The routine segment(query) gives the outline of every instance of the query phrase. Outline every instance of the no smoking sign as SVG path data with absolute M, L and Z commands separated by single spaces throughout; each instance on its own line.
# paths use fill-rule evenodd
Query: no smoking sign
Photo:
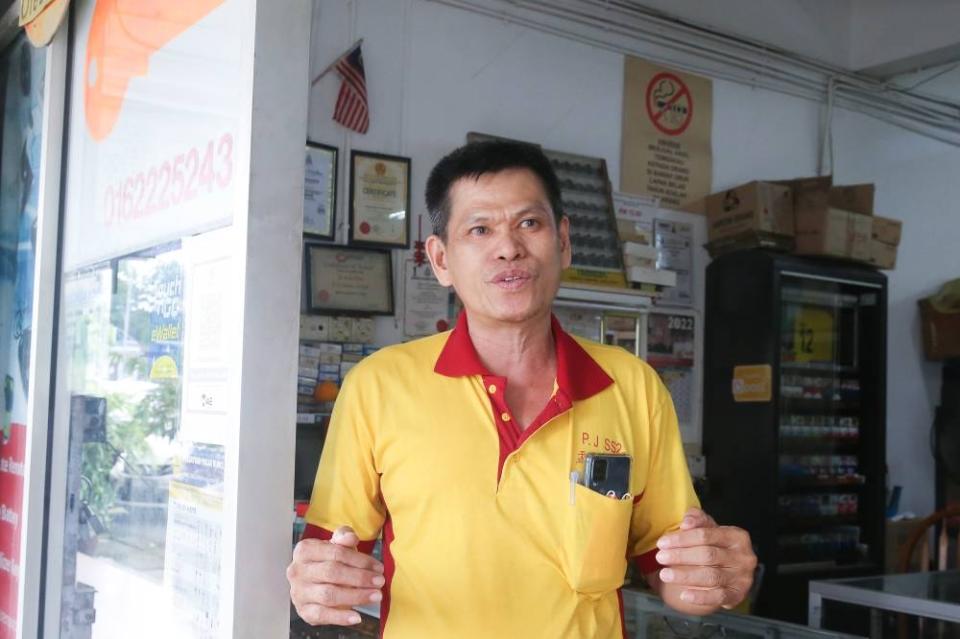
M 672 73 L 662 72 L 653 76 L 646 89 L 646 105 L 647 113 L 653 125 L 661 132 L 667 135 L 674 136 L 682 134 L 689 126 L 693 116 L 694 105 L 690 90 L 682 80 Z

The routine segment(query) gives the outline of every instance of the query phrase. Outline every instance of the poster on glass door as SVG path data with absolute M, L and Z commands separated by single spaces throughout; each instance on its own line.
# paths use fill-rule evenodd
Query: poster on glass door
M 239 81 L 243 57 L 243 3 L 225 0 L 192 0 L 188 2 L 149 2 L 149 19 L 141 2 L 91 2 L 78 4 L 79 45 L 72 74 L 73 92 L 67 181 L 67 231 L 64 235 L 64 266 L 66 271 L 231 223 L 236 204 L 238 129 L 244 84 Z
M 27 408 L 33 315 L 34 269 L 36 253 L 36 234 L 44 77 L 44 53 L 34 49 L 22 38 L 9 46 L 0 59 L 0 112 L 3 116 L 0 134 L 0 378 L 2 409 L 0 413 L 0 638 L 16 636 L 20 567 L 22 518 L 27 434 Z

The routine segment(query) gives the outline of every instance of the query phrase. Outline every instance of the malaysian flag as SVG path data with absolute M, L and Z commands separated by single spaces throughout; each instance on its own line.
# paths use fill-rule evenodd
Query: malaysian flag
M 363 134 L 367 132 L 369 125 L 369 113 L 365 81 L 365 75 L 361 47 L 358 46 L 342 57 L 335 63 L 334 67 L 341 77 L 342 81 L 333 117 L 335 121 L 348 128 Z

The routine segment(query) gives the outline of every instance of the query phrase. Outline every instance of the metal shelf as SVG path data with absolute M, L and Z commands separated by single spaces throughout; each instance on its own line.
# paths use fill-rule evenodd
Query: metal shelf
M 650 309 L 652 305 L 651 298 L 647 295 L 626 288 L 620 289 L 615 288 L 584 285 L 564 284 L 558 291 L 554 304 L 560 306 L 600 310 L 636 312 Z

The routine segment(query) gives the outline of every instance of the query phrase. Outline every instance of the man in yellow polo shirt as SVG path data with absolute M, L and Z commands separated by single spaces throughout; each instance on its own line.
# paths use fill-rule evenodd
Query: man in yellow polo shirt
M 749 589 L 756 560 L 744 530 L 717 526 L 699 507 L 690 482 L 671 398 L 654 371 L 626 351 L 569 336 L 552 316 L 551 305 L 571 256 L 568 218 L 562 215 L 559 185 L 547 158 L 534 146 L 510 142 L 488 142 L 464 146 L 441 160 L 429 176 L 426 197 L 434 228 L 426 248 L 439 282 L 455 289 L 465 308 L 452 331 L 378 351 L 351 370 L 336 401 L 307 516 L 308 528 L 287 571 L 294 605 L 307 622 L 348 625 L 360 621 L 351 606 L 380 601 L 383 637 L 624 637 L 621 588 L 631 558 L 669 606 L 701 615 L 739 602 Z M 590 453 L 630 455 L 632 461 L 627 498 L 614 500 L 576 482 Z M 366 554 L 382 532 L 383 564 Z

